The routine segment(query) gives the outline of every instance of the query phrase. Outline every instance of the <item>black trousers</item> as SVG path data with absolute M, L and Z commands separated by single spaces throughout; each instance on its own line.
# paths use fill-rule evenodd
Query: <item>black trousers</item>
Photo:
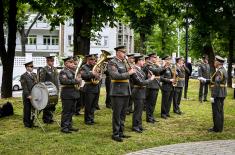
M 74 113 L 75 103 L 76 103 L 76 99 L 62 99 L 62 108 L 61 123 L 61 128 L 64 129 L 70 129 L 72 126 L 72 117 Z
M 214 99 L 214 103 L 212 103 L 212 109 L 213 119 L 214 125 L 213 129 L 218 132 L 222 132 L 223 131 L 224 119 L 224 99 L 226 98 L 222 97 L 217 97 L 215 98 Z
M 94 113 L 96 109 L 96 107 L 98 104 L 99 94 L 97 93 L 89 93 L 85 92 L 84 95 L 85 109 L 85 113 L 84 118 L 85 122 L 94 122 Z
M 56 109 L 56 104 L 58 103 L 51 103 L 53 104 L 48 104 L 48 106 L 44 109 L 43 110 L 43 117 L 42 118 L 44 123 L 51 123 L 49 122 L 53 121 L 53 113 Z
M 173 99 L 173 111 L 175 112 L 180 111 L 180 105 L 182 94 L 183 87 L 176 87 L 174 88 Z
M 189 80 L 188 78 L 185 78 L 185 82 L 184 91 L 184 98 L 187 99 L 188 86 Z
M 110 108 L 111 106 L 110 92 L 110 81 L 111 81 L 109 77 L 108 80 L 106 76 L 105 83 L 106 93 L 106 97 L 105 101 L 106 107 Z
M 35 118 L 31 116 L 31 113 L 33 109 L 30 99 L 29 99 L 24 96 L 23 97 L 23 122 L 25 127 L 32 127 L 33 125 L 34 119 Z
M 200 82 L 199 95 L 199 101 L 206 100 L 207 100 L 208 88 L 209 83 L 204 83 Z
M 129 100 L 129 96 L 111 96 L 112 109 L 113 109 L 112 117 L 112 121 L 113 135 L 115 137 L 119 137 L 123 135 L 124 129 L 124 125 L 126 114 L 128 104 Z
M 142 125 L 142 114 L 144 103 L 144 99 L 135 98 L 133 99 L 134 101 L 134 109 L 132 123 L 132 128 L 138 129 L 142 129 L 143 128 Z
M 171 106 L 171 104 L 173 97 L 173 90 L 167 90 L 169 91 L 162 90 L 162 94 L 161 109 L 161 115 L 169 115 L 170 110 Z
M 154 120 L 154 115 L 153 115 L 155 108 L 157 100 L 159 89 L 149 89 L 148 87 L 146 94 L 146 98 L 145 103 L 146 101 L 145 105 L 146 103 L 146 118 L 147 122 L 149 120 Z

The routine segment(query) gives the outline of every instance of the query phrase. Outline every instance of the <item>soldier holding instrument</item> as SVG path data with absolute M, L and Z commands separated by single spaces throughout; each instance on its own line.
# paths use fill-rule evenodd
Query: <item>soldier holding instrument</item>
M 182 57 L 178 57 L 177 59 L 176 57 L 176 70 L 177 82 L 175 86 L 174 86 L 173 103 L 173 112 L 180 115 L 182 114 L 182 111 L 180 109 L 180 105 L 182 94 L 183 88 L 185 84 L 185 75 L 186 71 L 188 73 L 190 72 L 188 68 L 185 66 L 184 61 Z
M 145 60 L 144 56 L 135 56 L 135 65 L 133 66 L 136 70 L 136 73 L 131 75 L 132 83 L 133 81 L 132 97 L 134 104 L 134 109 L 132 123 L 132 130 L 138 133 L 142 133 L 143 132 L 142 119 L 142 114 L 144 103 L 144 102 L 146 95 L 146 85 L 152 80 L 154 80 L 155 76 L 152 74 L 150 79 L 147 79 L 147 77 L 143 70 L 142 69 L 144 65 L 145 61 L 144 58 Z
M 98 106 L 99 90 L 100 88 L 99 83 L 97 84 L 92 83 L 92 79 L 96 78 L 97 80 L 102 75 L 98 74 L 100 73 L 94 72 L 92 70 L 96 62 L 96 58 L 94 54 L 93 56 L 92 54 L 90 55 L 86 55 L 87 62 L 81 68 L 81 76 L 82 78 L 85 82 L 85 84 L 83 88 L 84 94 L 85 112 L 84 118 L 85 122 L 85 124 L 89 125 L 93 125 L 94 123 L 94 113 L 96 109 L 97 104 Z
M 131 68 L 128 70 L 126 66 L 125 60 L 126 54 L 126 50 L 125 46 L 120 46 L 115 48 L 116 53 L 116 57 L 111 60 L 108 64 L 108 70 L 111 78 L 110 93 L 113 112 L 112 115 L 112 122 L 113 132 L 112 139 L 116 141 L 121 142 L 123 141 L 123 138 L 128 138 L 129 136 L 124 135 L 124 123 L 126 115 L 126 111 L 128 106 L 129 100 L 129 98 L 131 94 L 130 85 L 129 81 L 130 75 L 134 74 L 136 71 L 135 69 Z
M 175 79 L 173 77 L 173 71 L 171 67 L 171 57 L 169 56 L 164 56 L 163 59 L 165 64 L 165 68 L 166 68 L 164 73 L 161 77 L 162 87 L 162 93 L 161 110 L 161 117 L 164 119 L 168 119 L 166 118 L 170 117 L 170 113 L 169 115 L 172 100 L 173 98 L 173 84 L 175 83 Z
M 78 129 L 72 127 L 72 115 L 73 117 L 76 102 L 79 97 L 79 93 L 77 93 L 75 86 L 76 85 L 80 84 L 82 79 L 74 73 L 74 62 L 73 57 L 68 57 L 63 59 L 65 68 L 62 70 L 61 71 L 59 75 L 59 79 L 61 86 L 61 95 L 62 105 L 61 124 L 61 132 L 66 133 L 71 133 L 71 131 L 78 131 Z
M 59 87 L 58 72 L 56 67 L 54 67 L 54 56 L 48 56 L 47 55 L 46 60 L 47 65 L 44 67 L 43 68 L 39 68 L 39 80 L 40 82 L 44 82 L 48 81 L 53 83 L 56 86 L 57 90 L 58 91 L 59 91 Z M 49 102 L 48 105 L 44 110 L 43 108 L 43 122 L 49 124 L 53 123 L 54 122 L 53 117 L 53 112 L 55 111 L 56 107 L 55 107 L 58 101 L 58 97 L 56 102 L 55 100 L 56 103 L 50 104 Z

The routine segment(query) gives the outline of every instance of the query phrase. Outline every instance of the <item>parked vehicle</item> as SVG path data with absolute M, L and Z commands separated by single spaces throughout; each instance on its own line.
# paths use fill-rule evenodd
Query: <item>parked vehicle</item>
M 12 87 L 13 91 L 16 91 L 22 89 L 21 83 L 20 80 L 20 75 L 18 75 L 14 77 L 13 80 L 12 86 L 14 87 Z

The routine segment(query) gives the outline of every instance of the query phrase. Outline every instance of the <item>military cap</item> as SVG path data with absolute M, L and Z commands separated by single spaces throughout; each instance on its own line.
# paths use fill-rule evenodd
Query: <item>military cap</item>
M 139 56 L 134 56 L 135 60 L 136 61 L 140 60 L 144 60 L 146 58 L 142 55 L 137 55 Z
M 34 63 L 32 62 L 34 61 L 30 61 L 23 64 L 26 66 L 27 66 Z
M 221 62 L 219 63 L 224 63 L 225 59 L 217 55 L 215 56 L 215 60 Z
M 181 58 L 183 61 L 183 57 L 176 57 L 175 59 L 177 63 Z
M 44 58 L 49 59 L 54 59 L 55 56 L 47 56 Z
M 167 60 L 172 58 L 168 55 L 167 55 L 163 57 L 162 60 Z
M 135 55 L 134 53 L 131 53 L 126 55 L 129 57 L 131 57 Z
M 74 61 L 73 57 L 71 56 L 64 58 L 63 59 L 64 62 L 69 61 Z
M 150 57 L 155 56 L 156 56 L 156 53 L 151 53 L 147 55 Z
M 126 46 L 117 46 L 119 47 L 115 47 L 114 50 L 117 51 L 121 49 L 123 49 L 122 52 L 126 52 L 125 48 L 126 50 Z
M 96 54 L 90 54 L 85 56 L 88 60 L 88 58 L 95 59 L 97 58 Z

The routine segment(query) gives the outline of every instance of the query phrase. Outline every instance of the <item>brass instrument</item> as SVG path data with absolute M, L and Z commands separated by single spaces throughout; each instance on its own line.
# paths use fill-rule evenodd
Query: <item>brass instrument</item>
M 81 68 L 84 57 L 81 55 L 79 56 L 77 56 L 79 60 L 79 61 L 76 68 L 75 73 L 75 80 L 78 76 L 82 76 L 79 74 L 80 67 Z M 76 85 L 75 84 L 75 89 L 77 89 L 77 91 L 80 87 L 81 83 Z
M 92 70 L 92 72 L 96 72 L 102 75 L 106 66 L 105 61 L 106 61 L 108 56 L 111 55 L 108 51 L 102 50 L 101 49 L 102 53 L 103 54 L 101 54 L 99 59 L 95 65 Z M 100 76 L 99 78 L 95 78 L 91 79 L 92 84 L 96 85 L 101 81 L 102 77 Z
M 172 84 L 174 87 L 177 86 L 178 80 L 177 73 L 176 75 L 177 71 L 177 68 L 175 63 L 174 62 L 172 69 L 173 67 L 173 76 L 174 82 Z

